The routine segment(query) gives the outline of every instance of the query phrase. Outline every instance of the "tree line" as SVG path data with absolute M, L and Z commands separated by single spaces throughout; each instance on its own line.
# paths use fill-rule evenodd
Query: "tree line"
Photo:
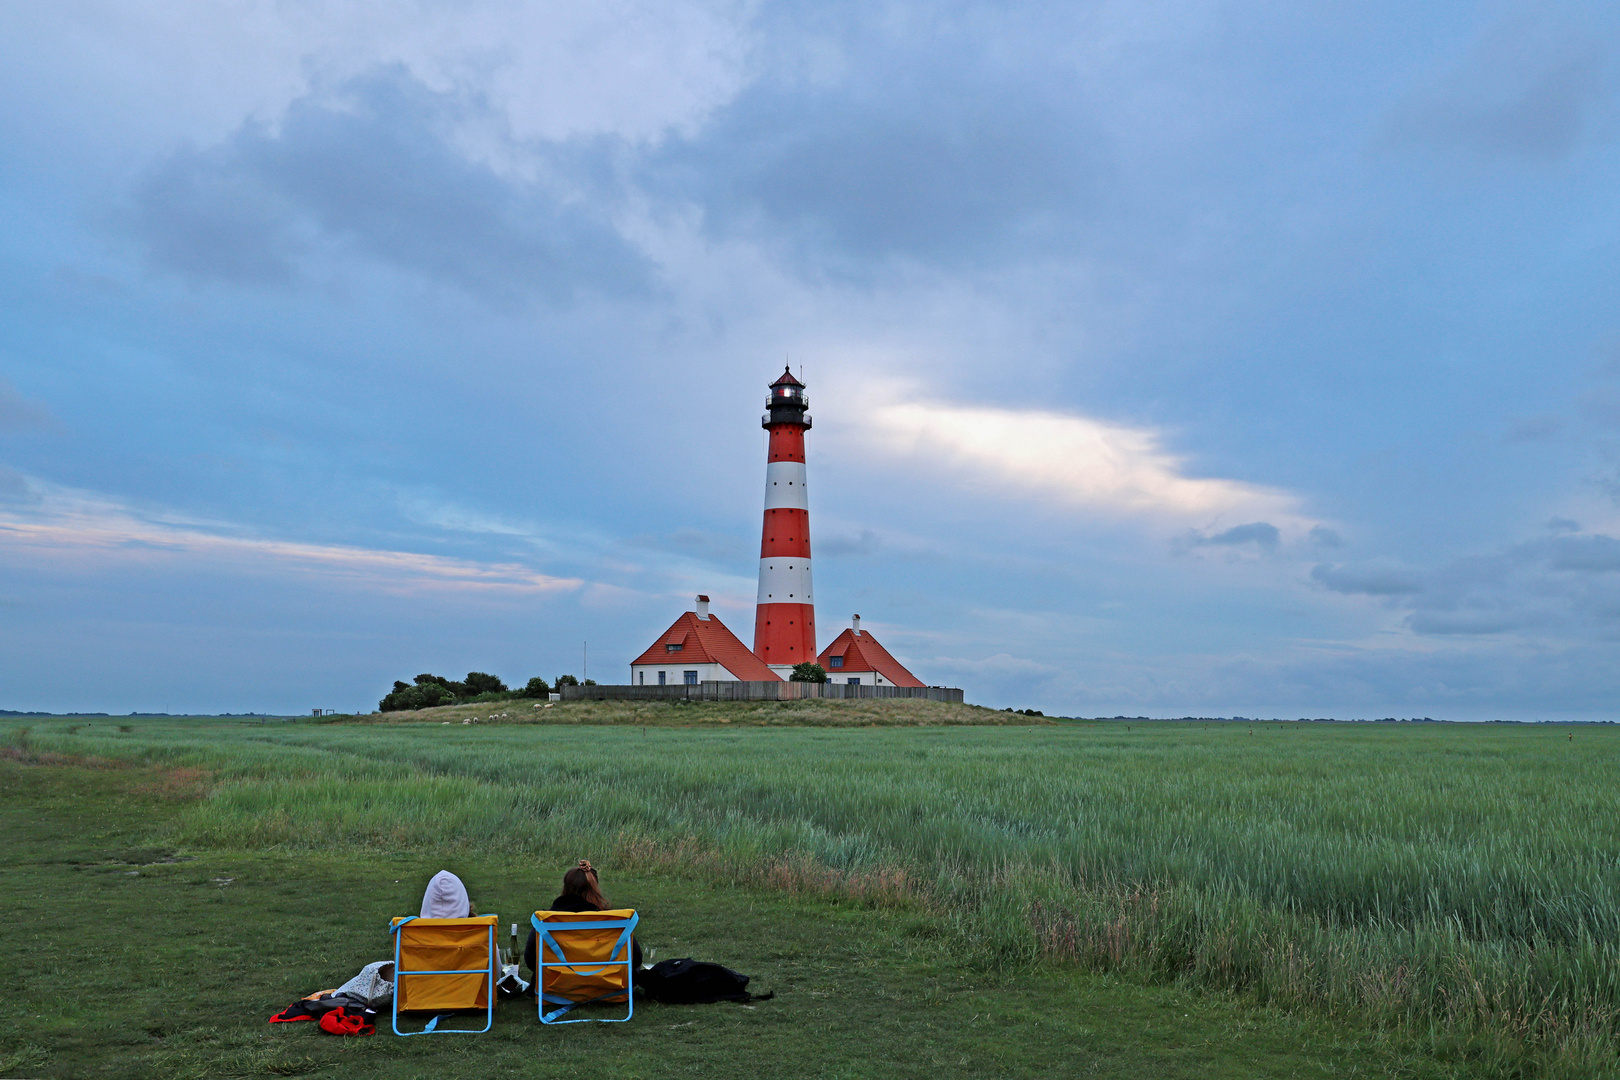
M 493 701 L 529 698 L 544 699 L 556 688 L 581 685 L 580 679 L 572 675 L 559 675 L 552 684 L 538 676 L 530 678 L 522 688 L 511 689 L 498 677 L 487 673 L 473 671 L 462 680 L 455 681 L 429 673 L 418 674 L 412 683 L 396 680 L 391 691 L 379 701 L 379 712 L 411 710 L 479 701 Z M 595 685 L 595 680 L 585 679 L 583 685 Z

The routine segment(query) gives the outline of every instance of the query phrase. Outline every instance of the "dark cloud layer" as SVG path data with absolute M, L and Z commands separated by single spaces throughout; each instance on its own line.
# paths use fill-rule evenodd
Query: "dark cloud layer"
M 1458 150 L 1489 157 L 1554 160 L 1569 157 L 1589 135 L 1604 109 L 1612 106 L 1613 88 L 1608 77 L 1613 59 L 1613 43 L 1594 39 L 1592 27 L 1570 27 L 1556 34 L 1503 31 L 1478 46 L 1473 55 L 1445 81 L 1405 103 L 1391 116 L 1390 133 L 1396 142 L 1445 150 Z
M 1251 544 L 1266 550 L 1273 550 L 1279 545 L 1280 533 L 1275 526 L 1265 522 L 1255 522 L 1234 527 L 1212 536 L 1198 539 L 1197 543 L 1204 545 L 1223 546 L 1236 546 Z
M 641 179 L 648 189 L 701 205 L 711 226 L 724 233 L 748 229 L 764 221 L 811 248 L 852 259 L 897 255 L 957 264 L 1014 245 L 1023 257 L 1056 250 L 1075 241 L 1074 224 L 1094 212 L 1100 178 L 1107 172 L 1106 142 L 1090 118 L 1087 101 L 1061 58 L 1061 41 L 1023 40 L 1019 66 L 993 63 L 968 27 L 953 27 L 923 39 L 839 42 L 852 75 L 807 86 L 792 74 L 766 73 L 692 139 L 673 142 L 647 162 Z
M 1411 594 L 1422 591 L 1422 585 L 1417 573 L 1408 569 L 1373 563 L 1356 565 L 1320 564 L 1313 568 L 1311 577 L 1323 586 L 1335 592 L 1376 596 L 1393 596 Z
M 0 434 L 42 430 L 51 426 L 52 418 L 47 408 L 25 397 L 9 382 L 0 377 Z
M 295 102 L 277 131 L 251 123 L 218 148 L 179 150 L 151 172 L 137 191 L 132 225 L 153 261 L 195 279 L 254 284 L 279 284 L 297 279 L 305 262 L 333 244 L 499 301 L 535 296 L 558 300 L 585 293 L 616 294 L 644 292 L 652 282 L 649 267 L 607 219 L 611 199 L 575 200 L 547 185 L 506 179 L 449 143 L 448 130 L 455 115 L 477 107 L 436 95 L 396 70 L 347 85 L 338 94 Z M 591 147 L 552 147 L 553 162 L 562 172 L 580 173 Z
M 1576 523 L 1559 519 L 1549 523 L 1554 535 L 1519 544 L 1491 555 L 1463 558 L 1426 570 L 1373 561 L 1357 564 L 1319 564 L 1310 575 L 1322 587 L 1336 592 L 1378 598 L 1407 613 L 1406 623 L 1413 632 L 1426 635 L 1490 635 L 1534 627 L 1548 639 L 1577 638 L 1591 633 L 1604 638 L 1620 634 L 1620 539 L 1602 534 L 1575 534 Z
M 30 495 L 30 490 L 24 476 L 15 470 L 0 464 L 0 501 L 12 502 L 26 500 Z
M 1620 540 L 1604 535 L 1563 536 L 1538 544 L 1532 550 L 1538 553 L 1545 551 L 1550 564 L 1554 569 L 1588 573 L 1603 573 L 1620 571 Z
M 1343 547 L 1345 542 L 1337 530 L 1321 525 L 1316 525 L 1309 532 L 1306 538 L 1308 542 L 1318 547 L 1334 549 Z

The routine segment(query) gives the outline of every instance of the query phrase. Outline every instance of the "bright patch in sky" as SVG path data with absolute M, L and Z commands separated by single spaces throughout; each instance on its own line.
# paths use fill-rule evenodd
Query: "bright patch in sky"
M 0 511 L 0 543 L 10 560 L 60 574 L 95 565 L 128 568 L 137 563 L 165 563 L 193 568 L 204 562 L 280 574 L 299 574 L 338 579 L 393 593 L 433 590 L 488 590 L 518 593 L 552 592 L 579 589 L 584 581 L 550 577 L 518 564 L 483 563 L 422 553 L 262 539 L 207 528 L 208 523 L 156 520 L 139 515 L 124 507 L 71 492 L 49 491 L 19 507 Z
M 979 491 L 1010 490 L 1014 497 L 1044 496 L 1102 515 L 1137 515 L 1179 522 L 1216 525 L 1239 518 L 1265 517 L 1294 519 L 1297 500 L 1282 492 L 1231 480 L 1186 476 L 1185 462 L 1163 450 L 1161 438 L 1152 431 L 1108 424 L 1083 417 L 1042 411 L 987 408 L 924 401 L 876 405 L 861 417 L 879 448 L 886 454 L 937 467 L 944 473 L 969 479 Z

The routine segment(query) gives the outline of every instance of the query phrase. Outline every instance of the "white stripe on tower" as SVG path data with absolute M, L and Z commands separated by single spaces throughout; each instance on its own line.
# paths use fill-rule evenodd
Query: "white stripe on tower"
M 765 497 L 765 509 L 791 509 L 808 510 L 806 467 L 805 463 L 792 461 L 768 462 Z
M 809 558 L 771 558 L 761 560 L 757 604 L 780 603 L 812 603 L 811 568 Z

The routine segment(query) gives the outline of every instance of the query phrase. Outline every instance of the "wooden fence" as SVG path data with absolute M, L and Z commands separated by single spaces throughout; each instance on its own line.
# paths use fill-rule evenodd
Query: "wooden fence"
M 906 687 L 777 681 L 703 681 L 695 684 L 645 685 L 600 685 L 564 686 L 560 688 L 563 701 L 592 700 L 687 700 L 720 701 L 794 700 L 814 698 L 835 699 L 879 699 L 904 698 L 957 703 L 963 703 L 963 692 L 960 688 L 938 687 Z

